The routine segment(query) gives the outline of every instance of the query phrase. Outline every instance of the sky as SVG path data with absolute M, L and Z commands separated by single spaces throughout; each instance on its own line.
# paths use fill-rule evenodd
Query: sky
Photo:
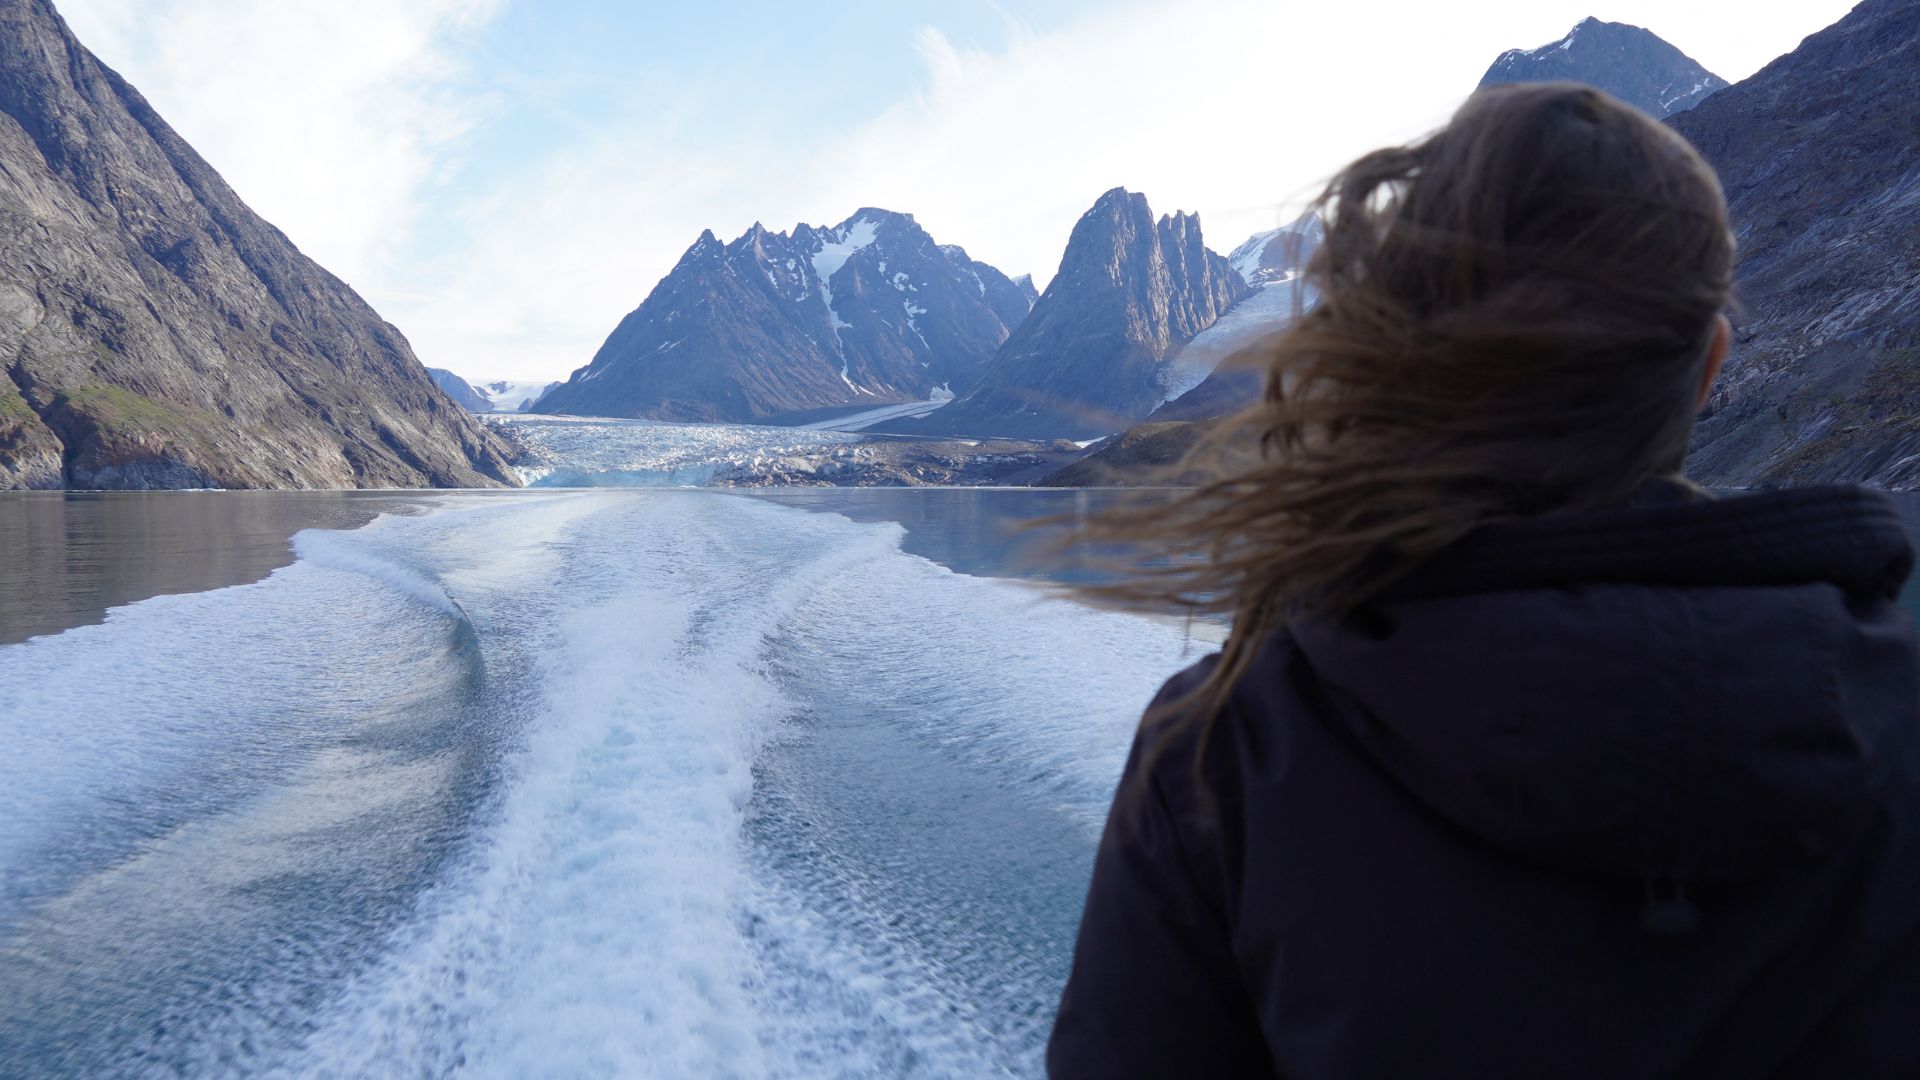
M 1748 0 L 1357 0 L 1311 5 L 1289 0 L 750 0 L 698 5 L 653 0 L 55 0 L 81 41 L 133 83 L 250 205 L 403 330 L 423 362 L 480 381 L 496 378 L 560 379 L 585 362 L 705 228 L 728 240 L 759 220 L 774 230 L 839 222 L 864 205 L 911 213 L 937 239 L 1045 288 L 1076 219 L 1109 187 L 1145 192 L 1155 212 L 1198 211 L 1209 246 L 1224 253 L 1252 233 L 1291 221 L 1324 178 L 1365 150 L 1411 139 L 1443 122 L 1503 49 L 1550 44 L 1587 15 L 1648 27 L 1730 82 L 1744 78 L 1846 13 L 1848 0 L 1755 4 Z

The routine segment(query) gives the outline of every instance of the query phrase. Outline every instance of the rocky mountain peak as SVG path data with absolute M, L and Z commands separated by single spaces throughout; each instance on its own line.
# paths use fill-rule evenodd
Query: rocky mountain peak
M 1123 186 L 1117 186 L 1102 193 L 1082 216 L 1083 221 L 1088 218 L 1102 216 L 1115 217 L 1127 214 L 1142 216 L 1151 219 L 1145 194 L 1130 191 Z
M 535 404 L 540 411 L 682 420 L 763 420 L 835 409 L 919 401 L 973 382 L 994 350 L 1031 308 L 1031 297 L 992 266 L 973 260 L 958 246 L 939 246 L 909 214 L 867 205 L 833 226 L 798 225 L 789 233 L 771 231 L 758 223 L 724 246 L 708 231 L 637 309 L 627 316 L 590 363 Z
M 1181 212 L 1155 220 L 1145 196 L 1118 187 L 1103 193 L 1077 221 L 1055 278 L 970 392 L 903 430 L 961 434 L 1080 438 L 1112 432 L 1149 413 L 1166 395 L 1160 379 L 1166 359 L 1248 293 L 1248 286 L 1225 260 L 1205 247 L 1197 215 Z
M 1659 118 L 1689 109 L 1727 84 L 1678 49 L 1644 28 L 1587 17 L 1557 41 L 1531 49 L 1511 49 L 1497 57 L 1480 82 L 1481 87 L 1505 83 L 1576 81 L 1597 87 Z
M 677 266 L 687 266 L 697 264 L 703 261 L 718 264 L 724 261 L 728 245 L 723 243 L 709 230 L 703 230 L 694 243 L 683 254 Z
M 876 223 L 890 223 L 918 228 L 917 222 L 911 213 L 894 211 L 872 206 L 864 206 L 856 210 L 839 224 L 838 229 L 847 230 L 860 220 L 870 220 Z

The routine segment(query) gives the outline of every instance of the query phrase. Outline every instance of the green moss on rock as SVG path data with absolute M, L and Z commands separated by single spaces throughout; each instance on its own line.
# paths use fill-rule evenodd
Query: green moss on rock
M 55 395 L 55 407 L 63 406 L 85 416 L 97 426 L 106 430 L 131 429 L 157 433 L 177 433 L 190 430 L 216 419 L 197 409 L 155 399 L 123 387 L 96 384 L 60 390 Z
M 19 393 L 10 384 L 0 383 L 0 423 L 24 424 L 38 421 L 38 416 Z

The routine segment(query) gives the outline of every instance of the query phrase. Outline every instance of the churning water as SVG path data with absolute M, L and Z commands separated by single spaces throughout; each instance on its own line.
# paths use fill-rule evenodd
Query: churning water
M 1106 804 L 1143 702 L 1197 651 L 1176 626 L 1079 607 L 1012 581 L 966 575 L 903 550 L 902 526 L 708 491 L 445 496 L 350 532 L 300 532 L 294 562 L 249 585 L 146 599 L 111 610 L 105 622 L 0 647 L 0 1075 L 320 1075 L 963 1076 L 1036 1074 Z

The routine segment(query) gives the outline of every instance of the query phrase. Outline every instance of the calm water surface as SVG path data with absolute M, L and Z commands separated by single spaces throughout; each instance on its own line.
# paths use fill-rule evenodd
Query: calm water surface
M 369 492 L 0 492 L 0 645 L 98 620 L 109 608 L 160 594 L 202 591 L 256 580 L 293 559 L 289 538 L 301 528 L 352 528 L 387 512 L 406 512 L 424 503 L 420 498 Z
M 305 528 L 351 529 L 384 513 L 415 514 L 447 495 L 378 492 L 16 492 L 0 493 L 0 645 L 100 620 L 109 608 L 161 594 L 192 592 L 252 582 L 293 560 L 292 535 Z M 1085 513 L 1114 501 L 1114 492 L 1034 489 L 861 489 L 799 488 L 749 492 L 753 497 L 844 515 L 858 522 L 898 522 L 907 529 L 902 549 L 964 573 L 1064 581 L 1085 579 L 1093 573 L 1080 558 L 1054 556 L 1040 549 L 1047 534 L 1022 528 L 1033 519 Z M 514 498 L 518 492 L 490 492 L 466 497 Z

